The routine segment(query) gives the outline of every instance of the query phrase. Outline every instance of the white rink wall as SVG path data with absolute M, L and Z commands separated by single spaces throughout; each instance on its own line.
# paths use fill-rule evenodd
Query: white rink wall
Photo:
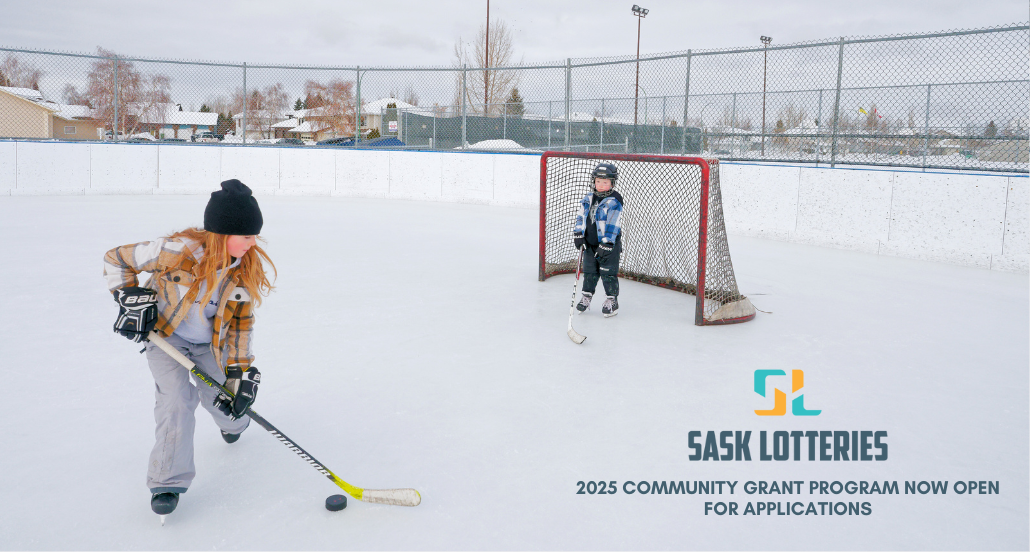
M 0 195 L 149 194 L 208 194 L 224 179 L 238 178 L 260 195 L 329 195 L 460 202 L 529 207 L 539 205 L 539 155 L 447 152 L 385 151 L 295 147 L 131 144 L 0 141 Z
M 723 163 L 720 172 L 727 229 L 728 233 L 862 251 L 877 254 L 930 260 L 1004 271 L 1030 272 L 1030 181 L 1026 177 L 902 171 L 844 169 Z
M 536 208 L 539 201 L 539 155 L 454 152 L 426 152 L 194 145 L 74 143 L 0 141 L 0 195 L 149 194 L 207 194 L 223 179 L 238 178 L 261 195 L 323 195 L 459 202 Z M 1030 273 L 1030 181 L 1027 177 L 722 163 L 721 180 L 728 233 L 1015 272 Z

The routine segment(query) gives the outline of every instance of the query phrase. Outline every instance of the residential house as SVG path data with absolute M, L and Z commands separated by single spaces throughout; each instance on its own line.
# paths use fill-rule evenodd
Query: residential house
M 286 137 L 277 135 L 274 125 L 283 121 L 284 117 L 289 118 L 297 118 L 296 112 L 289 110 L 282 111 L 258 110 L 248 110 L 246 113 L 246 136 L 248 140 L 253 140 Z M 240 112 L 232 116 L 234 123 L 233 127 L 237 136 L 242 136 L 244 113 Z
M 150 108 L 129 107 L 129 111 L 135 118 L 137 122 L 137 132 L 147 133 L 159 139 L 189 139 L 193 136 L 205 132 L 215 132 L 219 114 L 211 112 L 196 112 L 183 110 L 181 104 L 163 103 Z
M 87 140 L 98 140 L 101 136 L 100 126 L 92 117 L 91 110 L 88 106 L 60 104 L 45 99 L 39 90 L 11 87 L 0 87 L 0 137 L 48 139 Z
M 401 131 L 400 110 L 406 110 L 417 109 L 416 106 L 394 98 L 387 97 L 363 104 L 361 108 L 362 122 L 360 127 L 366 134 L 373 129 L 377 129 L 381 135 L 399 135 Z M 396 110 L 387 106 L 394 103 Z M 396 121 L 395 125 L 391 127 L 390 122 Z

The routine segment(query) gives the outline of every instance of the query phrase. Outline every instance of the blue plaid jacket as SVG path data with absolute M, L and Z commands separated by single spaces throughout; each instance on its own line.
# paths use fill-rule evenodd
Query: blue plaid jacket
M 620 219 L 623 207 L 621 196 L 616 192 L 598 202 L 594 216 L 599 243 L 614 244 L 621 232 Z M 588 193 L 580 202 L 581 209 L 576 218 L 574 230 L 574 234 L 586 235 L 586 224 L 591 206 L 593 193 Z

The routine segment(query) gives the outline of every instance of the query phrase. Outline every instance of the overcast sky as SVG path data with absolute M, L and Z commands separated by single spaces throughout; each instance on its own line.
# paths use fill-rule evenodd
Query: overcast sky
M 472 38 L 486 18 L 486 1 L 352 2 L 309 0 L 303 2 L 192 0 L 149 2 L 145 0 L 50 0 L 30 2 L 5 2 L 0 27 L 0 45 L 92 53 L 98 45 L 125 55 L 185 59 L 331 65 L 451 65 L 453 45 L 459 37 Z M 875 35 L 975 28 L 1030 20 L 1030 4 L 1025 0 L 868 0 L 861 2 L 830 0 L 676 0 L 641 0 L 650 11 L 642 26 L 641 53 L 757 45 L 759 35 L 770 35 L 779 44 L 840 36 Z M 634 54 L 637 20 L 631 13 L 632 0 L 492 0 L 490 8 L 491 20 L 505 20 L 514 30 L 516 53 L 527 62 Z

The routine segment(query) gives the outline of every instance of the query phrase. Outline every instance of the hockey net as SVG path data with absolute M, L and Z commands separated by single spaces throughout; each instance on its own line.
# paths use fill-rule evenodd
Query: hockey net
M 580 200 L 592 190 L 591 171 L 601 162 L 614 163 L 619 171 L 616 189 L 625 198 L 621 219 L 623 250 L 621 256 L 619 277 L 696 295 L 695 325 L 725 324 L 748 321 L 755 317 L 755 310 L 750 301 L 739 293 L 730 257 L 719 184 L 719 165 L 716 159 L 646 155 L 561 152 L 544 152 L 541 162 L 540 233 L 539 279 L 575 271 L 579 256 L 573 244 L 573 230 Z

